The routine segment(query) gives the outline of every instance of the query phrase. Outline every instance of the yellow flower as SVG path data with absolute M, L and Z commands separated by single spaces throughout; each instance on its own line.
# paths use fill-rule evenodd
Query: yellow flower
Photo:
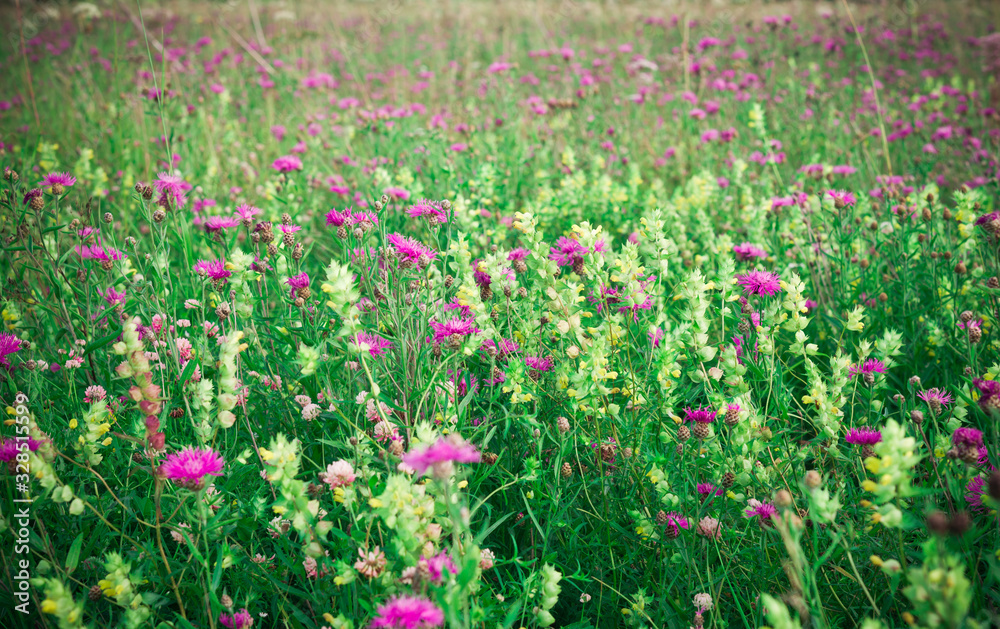
M 70 422 L 69 423 L 69 429 L 73 429 L 77 428 L 78 424 L 78 420 L 75 418 L 71 418 Z
M 50 614 L 55 614 L 57 607 L 56 602 L 50 599 L 47 599 L 42 602 L 41 608 L 42 612 Z

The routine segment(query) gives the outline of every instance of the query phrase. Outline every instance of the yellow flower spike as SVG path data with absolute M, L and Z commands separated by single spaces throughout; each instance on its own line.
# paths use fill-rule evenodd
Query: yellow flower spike
M 466 480 L 462 480 L 457 485 L 459 489 L 463 489 L 467 487 L 468 485 L 468 481 Z
M 871 563 L 877 567 L 881 567 L 882 566 L 884 562 L 879 556 L 875 555 L 871 555 L 870 559 Z
M 874 524 L 878 524 L 881 520 L 882 519 L 882 515 L 881 514 L 876 512 L 871 517 L 871 519 Z
M 11 406 L 7 406 L 6 409 L 6 413 L 9 415 L 14 415 L 17 413 L 16 412 L 15 408 Z
M 865 466 L 870 472 L 874 474 L 878 474 L 881 469 L 882 461 L 875 457 L 869 457 L 864 461 Z
M 69 423 L 69 429 L 73 429 L 77 428 L 78 424 L 78 420 L 75 418 L 71 418 L 70 422 Z
M 276 505 L 272 507 L 273 512 L 277 515 L 283 515 L 287 510 L 285 507 Z
M 868 508 L 872 506 L 872 503 L 869 501 L 864 499 L 860 501 L 859 502 L 859 506 L 863 507 L 864 508 Z
M 42 602 L 41 608 L 42 612 L 50 614 L 54 614 L 56 612 L 57 608 L 56 602 L 50 599 L 47 599 Z
M 380 508 L 383 506 L 383 502 L 379 499 L 375 498 L 373 498 L 369 500 L 369 506 L 374 509 Z
M 862 488 L 866 491 L 870 492 L 874 492 L 877 487 L 873 481 L 869 480 L 866 480 L 861 483 Z

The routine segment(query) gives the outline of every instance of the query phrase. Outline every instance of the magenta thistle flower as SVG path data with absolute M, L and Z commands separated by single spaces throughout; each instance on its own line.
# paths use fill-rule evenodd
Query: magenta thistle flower
M 41 442 L 29 437 L 27 441 L 19 441 L 13 438 L 0 441 L 0 462 L 8 462 L 15 461 L 18 453 L 30 451 L 37 451 L 42 444 Z M 24 448 L 22 444 L 27 444 L 27 448 Z
M 294 155 L 286 155 L 275 159 L 271 167 L 280 173 L 285 173 L 295 171 L 302 170 L 303 166 L 301 159 Z
M 219 620 L 222 625 L 228 629 L 247 629 L 253 626 L 254 620 L 245 608 L 231 615 L 221 614 Z
M 228 278 L 233 274 L 229 270 L 225 268 L 225 261 L 221 259 L 211 261 L 201 260 L 194 265 L 193 270 L 197 273 L 208 277 L 215 281 L 220 281 Z
M 0 333 L 0 364 L 10 369 L 11 365 L 7 357 L 21 349 L 23 341 L 11 333 Z
M 187 447 L 178 452 L 169 454 L 159 468 L 161 474 L 179 486 L 194 490 L 201 489 L 204 485 L 205 477 L 209 475 L 220 476 L 224 467 L 224 460 L 218 453 L 209 448 L 195 448 Z
M 825 195 L 833 199 L 835 207 L 838 209 L 849 207 L 855 204 L 857 200 L 856 196 L 850 192 L 835 190 L 827 190 Z
M 511 261 L 523 260 L 527 257 L 530 252 L 524 248 L 514 248 L 508 255 L 508 260 Z
M 449 222 L 447 214 L 440 203 L 423 199 L 410 207 L 406 210 L 407 214 L 412 217 L 425 217 L 433 224 L 441 224 Z
M 988 510 L 986 506 L 983 502 L 987 490 L 986 485 L 986 481 L 982 476 L 978 475 L 970 480 L 966 486 L 966 491 L 965 498 L 967 502 L 972 510 L 980 513 L 984 513 Z
M 771 296 L 777 293 L 781 290 L 778 276 L 773 273 L 765 271 L 753 270 L 746 274 L 742 275 L 737 275 L 737 281 L 744 289 L 744 293 L 748 295 L 758 295 Z
M 689 422 L 706 423 L 712 423 L 716 418 L 717 412 L 710 408 L 706 407 L 696 409 L 689 407 L 685 409 L 686 415 L 684 421 Z
M 33 199 L 38 198 L 42 198 L 43 194 L 42 190 L 38 188 L 33 188 L 28 191 L 24 196 L 22 201 L 24 205 L 28 205 Z
M 389 600 L 386 604 L 377 607 L 377 615 L 369 625 L 369 629 L 427 629 L 442 626 L 444 622 L 444 612 L 428 599 L 416 596 L 399 596 Z
M 256 216 L 261 214 L 262 210 L 254 206 L 247 204 L 242 204 L 237 207 L 235 211 L 240 220 L 248 225 Z
M 309 288 L 310 278 L 306 272 L 303 272 L 297 275 L 289 277 L 286 281 L 286 284 L 293 289 L 293 291 L 301 289 Z
M 111 247 L 106 247 L 94 244 L 89 246 L 85 245 L 79 245 L 75 247 L 76 252 L 84 259 L 95 259 L 103 262 L 110 261 L 117 261 L 122 260 L 128 257 L 124 252 Z
M 953 400 L 952 396 L 946 391 L 936 388 L 932 388 L 918 393 L 916 396 L 926 402 L 931 408 L 935 410 L 935 413 L 940 412 L 940 408 L 946 408 Z
M 384 355 L 386 350 L 392 348 L 393 344 L 389 341 L 379 336 L 363 332 L 359 332 L 354 336 L 353 343 L 360 351 L 367 351 L 371 357 L 380 357 Z
M 555 261 L 559 266 L 572 266 L 582 261 L 584 256 L 590 251 L 585 247 L 575 240 L 571 238 L 563 236 L 558 239 L 556 247 L 551 247 L 549 258 Z
M 745 511 L 745 517 L 750 518 L 758 517 L 761 527 L 767 527 L 772 525 L 772 520 L 777 514 L 777 508 L 772 504 L 751 499 L 748 503 L 750 508 Z
M 440 438 L 435 444 L 421 448 L 414 449 L 403 455 L 402 462 L 414 469 L 417 474 L 422 476 L 430 467 L 437 478 L 445 477 L 451 473 L 451 462 L 468 463 L 480 462 L 480 454 L 474 446 L 464 441 L 459 435 L 453 433 L 447 437 Z
M 465 319 L 458 317 L 454 317 L 444 322 L 433 321 L 429 323 L 434 332 L 434 343 L 440 343 L 448 340 L 455 335 L 462 337 L 471 335 L 481 332 L 474 324 L 475 322 L 473 318 Z
M 678 537 L 680 529 L 688 529 L 690 525 L 688 520 L 676 512 L 666 513 L 666 520 L 665 525 L 668 537 L 672 539 Z
M 993 380 L 974 379 L 973 383 L 979 391 L 980 395 L 978 402 L 981 409 L 986 413 L 995 417 L 1000 417 L 1000 382 Z
M 166 209 L 173 207 L 181 209 L 186 205 L 186 192 L 191 190 L 192 186 L 181 177 L 164 172 L 158 174 L 157 178 L 153 183 L 154 187 L 159 194 L 156 203 Z
M 450 556 L 446 551 L 442 551 L 429 559 L 421 559 L 421 563 L 425 565 L 430 576 L 430 580 L 437 585 L 443 582 L 446 577 L 446 573 L 457 574 L 458 570 L 456 565 Z
M 426 266 L 435 259 L 437 252 L 420 242 L 412 238 L 396 233 L 387 235 L 388 242 L 394 247 L 401 258 L 401 263 L 407 266 L 413 266 L 418 268 L 422 268 Z
M 881 431 L 866 427 L 854 428 L 849 430 L 845 438 L 848 443 L 855 445 L 873 445 L 880 442 L 882 438 Z
M 518 343 L 511 339 L 500 338 L 499 343 L 490 339 L 484 340 L 480 349 L 488 354 L 493 354 L 500 358 L 505 358 L 509 355 L 519 353 L 521 348 Z
M 983 446 L 983 433 L 978 429 L 966 427 L 960 427 L 954 431 L 951 439 L 954 446 L 959 446 L 979 448 Z
M 407 190 L 397 187 L 388 187 L 383 192 L 390 197 L 395 199 L 404 201 L 410 199 L 410 194 Z
M 882 360 L 874 359 L 867 359 L 861 366 L 853 365 L 849 368 L 849 374 L 853 377 L 859 374 L 859 373 L 865 376 L 876 373 L 885 373 L 886 368 Z
M 739 260 L 744 261 L 749 261 L 758 258 L 763 259 L 767 257 L 767 253 L 761 248 L 748 242 L 745 242 L 741 244 L 733 246 L 733 251 Z
M 541 372 L 547 372 L 551 370 L 554 365 L 554 361 L 551 357 L 527 356 L 525 359 L 525 364 L 531 369 Z
M 342 211 L 335 208 L 332 208 L 326 215 L 326 225 L 337 227 L 348 225 L 350 220 L 350 209 L 348 208 Z
M 226 217 L 222 216 L 212 216 L 207 219 L 204 224 L 207 231 L 212 232 L 216 232 L 238 226 L 242 222 L 240 218 L 233 216 Z
M 703 501 L 713 496 L 721 496 L 723 492 L 723 489 L 710 483 L 699 483 L 696 488 Z
M 124 305 L 126 298 L 126 292 L 124 291 L 119 292 L 113 287 L 109 287 L 105 292 L 98 288 L 98 292 L 105 300 L 108 306 L 115 306 L 120 304 Z
M 77 182 L 76 178 L 68 173 L 62 172 L 50 173 L 38 184 L 43 187 L 51 187 L 53 194 L 60 195 L 66 187 L 72 187 Z

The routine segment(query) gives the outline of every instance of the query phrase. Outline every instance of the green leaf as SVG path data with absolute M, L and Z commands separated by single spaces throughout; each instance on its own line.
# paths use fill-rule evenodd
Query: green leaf
M 198 365 L 197 361 L 193 360 L 189 360 L 184 369 L 179 380 L 181 384 L 190 379 Z
M 81 552 L 84 534 L 80 533 L 73 542 L 68 552 L 66 563 L 66 569 L 67 573 L 72 573 L 78 565 L 79 559 Z
M 121 334 L 121 327 L 118 327 L 109 334 L 94 341 L 87 346 L 83 355 L 86 356 L 95 350 L 105 346 L 113 341 Z

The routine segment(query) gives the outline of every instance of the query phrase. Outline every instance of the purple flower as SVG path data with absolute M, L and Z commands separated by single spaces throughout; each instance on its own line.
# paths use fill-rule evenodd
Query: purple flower
M 410 266 L 421 268 L 425 267 L 435 259 L 437 252 L 420 242 L 412 238 L 396 233 L 387 235 L 387 240 L 394 247 L 401 258 L 401 265 L 409 267 Z
M 28 205 L 33 199 L 38 198 L 42 198 L 43 194 L 40 188 L 33 188 L 26 193 L 23 198 L 23 205 Z
M 303 166 L 301 159 L 294 155 L 286 155 L 275 159 L 271 166 L 280 173 L 284 173 L 301 170 Z
M 418 475 L 422 475 L 431 467 L 435 475 L 440 478 L 450 474 L 452 462 L 467 463 L 480 462 L 480 454 L 474 446 L 464 441 L 459 435 L 453 433 L 447 437 L 440 438 L 435 444 L 421 448 L 414 449 L 403 455 L 402 462 L 415 470 Z
M 104 247 L 96 244 L 91 246 L 83 245 L 79 245 L 75 247 L 76 252 L 84 259 L 95 259 L 103 262 L 110 261 L 118 261 L 129 257 L 123 252 L 111 247 Z
M 680 529 L 688 529 L 690 525 L 688 520 L 686 518 L 675 512 L 666 513 L 666 520 L 665 524 L 667 536 L 672 539 L 678 537 Z
M 835 190 L 827 190 L 825 195 L 833 199 L 835 207 L 838 209 L 851 206 L 855 204 L 857 200 L 856 196 L 850 192 Z
M 475 322 L 473 318 L 466 319 L 454 317 L 444 322 L 433 321 L 429 323 L 434 332 L 434 342 L 439 343 L 449 340 L 453 335 L 462 336 L 466 336 L 481 332 L 474 324 Z
M 513 340 L 501 338 L 498 343 L 490 339 L 484 340 L 480 349 L 488 354 L 494 355 L 500 358 L 505 358 L 509 355 L 518 353 L 521 350 L 519 344 Z
M 686 415 L 684 421 L 689 422 L 693 421 L 699 423 L 712 423 L 716 418 L 717 412 L 710 408 L 706 407 L 694 409 L 694 408 L 689 407 L 685 409 Z
M 861 366 L 853 365 L 849 368 L 849 373 L 851 377 L 853 377 L 860 373 L 864 376 L 876 373 L 885 373 L 886 369 L 883 361 L 876 359 L 867 359 Z
M 952 396 L 946 391 L 936 388 L 932 388 L 918 393 L 917 397 L 925 401 L 937 414 L 942 408 L 946 408 L 952 401 Z
M 974 379 L 973 383 L 979 391 L 980 395 L 978 402 L 981 409 L 986 413 L 995 417 L 1000 417 L 1000 382 L 992 380 Z
M 389 187 L 384 190 L 383 193 L 395 199 L 404 201 L 409 199 L 410 194 L 407 190 L 397 187 Z
M 182 209 L 186 203 L 186 198 L 185 193 L 193 188 L 191 184 L 185 181 L 182 177 L 163 172 L 158 174 L 157 178 L 154 182 L 154 187 L 159 194 L 156 203 L 165 209 L 175 208 Z
M 113 287 L 109 287 L 105 292 L 98 288 L 98 292 L 105 300 L 109 306 L 113 306 L 125 303 L 126 297 L 126 291 L 119 292 Z
M 777 515 L 777 509 L 772 504 L 751 499 L 747 502 L 750 508 L 745 511 L 745 517 L 750 518 L 756 517 L 759 518 L 759 522 L 762 527 L 767 527 L 773 524 L 772 519 Z
M 247 629 L 253 626 L 254 621 L 252 617 L 245 608 L 231 615 L 221 614 L 219 620 L 221 624 L 229 629 Z
M 527 356 L 525 359 L 525 364 L 531 369 L 541 372 L 547 372 L 552 369 L 554 362 L 551 357 Z
M 0 333 L 0 364 L 10 369 L 11 365 L 7 357 L 21 349 L 23 341 L 11 333 Z
M 27 441 L 19 441 L 12 438 L 0 441 L 0 462 L 6 462 L 15 461 L 18 452 L 37 451 L 43 442 L 41 442 L 29 437 Z M 22 444 L 26 444 L 28 448 L 22 448 Z
M 424 199 L 422 199 L 406 210 L 407 214 L 412 217 L 426 217 L 431 224 L 442 224 L 448 222 L 447 214 L 440 203 Z
M 380 357 L 384 355 L 386 349 L 391 349 L 394 345 L 389 341 L 376 335 L 363 332 L 359 332 L 354 337 L 354 343 L 359 349 L 359 351 L 366 351 L 363 348 L 367 347 L 368 354 L 373 357 Z
M 61 195 L 66 187 L 72 187 L 77 182 L 76 178 L 68 173 L 62 172 L 49 173 L 39 184 L 40 186 L 52 188 L 52 193 L 56 195 Z
M 865 426 L 860 428 L 853 428 L 849 430 L 845 438 L 848 443 L 855 445 L 873 445 L 880 442 L 882 438 L 880 431 Z
M 745 242 L 741 244 L 733 246 L 733 251 L 739 260 L 744 261 L 749 261 L 758 258 L 762 259 L 767 257 L 767 253 L 763 249 L 748 242 Z
M 444 622 L 444 612 L 428 599 L 415 596 L 399 596 L 389 600 L 386 604 L 378 606 L 376 617 L 369 624 L 369 629 L 428 629 L 441 626 Z
M 215 281 L 219 281 L 224 280 L 232 275 L 231 271 L 225 268 L 225 261 L 221 259 L 211 261 L 201 260 L 194 265 L 193 269 L 196 273 L 208 276 Z
M 549 258 L 555 261 L 559 266 L 572 266 L 581 262 L 589 250 L 574 239 L 563 236 L 557 242 L 557 246 L 551 248 Z
M 737 276 L 737 280 L 740 285 L 744 287 L 744 293 L 748 295 L 760 295 L 771 296 L 781 291 L 778 276 L 770 272 L 755 270 L 746 274 Z
M 240 223 L 240 218 L 233 216 L 228 217 L 218 216 L 212 216 L 207 219 L 204 224 L 207 231 L 212 232 L 217 232 L 226 229 L 238 226 Z
M 703 501 L 713 496 L 721 496 L 723 492 L 723 489 L 710 483 L 699 483 L 696 488 Z
M 954 446 L 960 446 L 978 448 L 983 446 L 983 433 L 978 429 L 966 427 L 960 427 L 954 431 L 951 441 Z
M 980 513 L 984 513 L 988 510 L 986 506 L 983 502 L 987 490 L 986 485 L 986 481 L 982 476 L 978 475 L 970 480 L 966 486 L 966 491 L 965 498 L 967 502 L 972 510 Z
M 247 204 L 240 204 L 235 210 L 241 221 L 248 225 L 254 217 L 262 213 L 262 210 L 254 206 Z
M 308 275 L 305 271 L 297 275 L 289 277 L 286 281 L 286 284 L 293 289 L 296 290 L 308 288 L 310 280 Z
M 179 452 L 170 454 L 160 466 L 159 470 L 162 475 L 181 487 L 196 490 L 204 486 L 204 478 L 209 475 L 221 475 L 224 465 L 224 461 L 218 453 L 209 448 L 193 448 L 189 447 L 183 449 Z

